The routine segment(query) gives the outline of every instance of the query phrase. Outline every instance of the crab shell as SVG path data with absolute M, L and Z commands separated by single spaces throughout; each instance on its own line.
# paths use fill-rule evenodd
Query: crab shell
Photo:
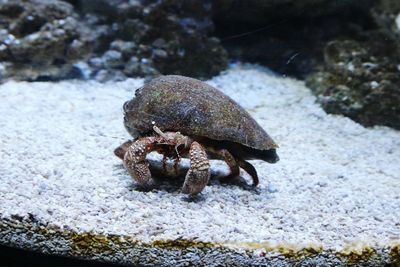
M 245 158 L 263 158 L 262 151 L 272 152 L 273 162 L 278 160 L 275 150 L 278 146 L 256 121 L 239 105 L 232 99 L 215 88 L 201 81 L 191 78 L 175 75 L 168 75 L 153 79 L 142 87 L 136 90 L 134 98 L 124 104 L 124 124 L 129 133 L 135 138 L 152 134 L 154 124 L 164 131 L 178 131 L 185 135 L 204 139 L 218 146 L 218 144 L 248 154 Z

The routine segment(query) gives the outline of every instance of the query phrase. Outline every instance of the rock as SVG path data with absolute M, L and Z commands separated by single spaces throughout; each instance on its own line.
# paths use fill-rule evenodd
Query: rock
M 102 61 L 103 61 L 106 68 L 111 68 L 109 69 L 115 68 L 119 68 L 123 66 L 124 64 L 122 60 L 122 53 L 114 50 L 108 50 L 102 57 Z
M 141 66 L 138 58 L 136 57 L 132 57 L 126 65 L 124 71 L 124 73 L 128 75 L 129 76 L 134 76 L 141 72 L 140 70 L 140 66 Z
M 382 0 L 370 10 L 372 25 L 368 29 L 361 31 L 350 37 L 337 39 L 327 43 L 323 51 L 324 57 L 324 62 L 320 67 L 321 71 L 314 73 L 308 77 L 307 84 L 317 95 L 319 101 L 327 112 L 337 114 L 343 114 L 366 126 L 383 125 L 400 129 L 400 31 L 397 26 L 396 20 L 400 10 L 400 1 Z
M 169 73 L 200 77 L 209 77 L 216 74 L 227 66 L 227 54 L 218 40 L 210 35 L 214 28 L 211 19 L 211 2 L 205 1 L 187 1 L 183 2 L 177 1 L 164 1 L 148 5 L 144 11 L 144 21 L 151 26 L 145 37 L 152 41 L 148 43 L 154 45 L 153 49 L 158 49 L 151 53 L 155 68 L 164 74 Z M 161 45 L 163 50 L 158 50 Z M 162 29 L 157 25 L 163 25 Z M 179 10 L 178 14 L 175 10 Z
M 26 253 L 30 263 L 52 262 L 57 263 L 62 261 L 57 256 L 70 258 L 79 263 L 84 262 L 93 265 L 102 264 L 110 264 L 132 266 L 268 266 L 276 267 L 285 266 L 344 266 L 350 264 L 358 266 L 398 266 L 399 260 L 399 246 L 395 244 L 385 248 L 372 249 L 368 247 L 358 250 L 352 247 L 349 251 L 338 252 L 327 249 L 310 247 L 296 248 L 285 245 L 274 247 L 266 243 L 260 243 L 256 246 L 243 242 L 236 242 L 234 247 L 229 242 L 223 243 L 202 242 L 195 240 L 180 239 L 170 240 L 157 240 L 150 242 L 137 241 L 134 237 L 114 234 L 110 235 L 98 234 L 91 232 L 76 232 L 65 227 L 61 229 L 51 224 L 44 224 L 42 220 L 35 220 L 35 216 L 23 218 L 16 217 L 12 219 L 0 219 L 0 244 L 10 247 L 21 248 L 25 251 L 33 251 L 39 255 L 33 258 L 30 253 Z M 18 263 L 28 263 L 20 259 L 13 259 Z M 46 257 L 45 254 L 51 254 L 51 258 Z M 25 255 L 23 251 L 17 255 Z
M 370 43 L 369 32 L 379 32 L 380 37 L 389 38 L 391 43 L 400 38 L 400 5 L 397 0 L 363 1 L 293 0 L 273 1 L 249 0 L 184 1 L 172 0 L 165 1 L 145 0 L 102 0 L 28 1 L 17 0 L 13 1 L 0 1 L 0 61 L 6 62 L 2 78 L 12 77 L 23 80 L 52 80 L 85 77 L 95 78 L 100 73 L 122 73 L 129 77 L 137 75 L 178 74 L 200 78 L 206 78 L 214 75 L 227 67 L 228 55 L 234 61 L 239 60 L 260 63 L 282 74 L 304 79 L 311 73 L 327 70 L 324 54 L 325 48 L 329 42 L 336 40 L 349 40 L 364 44 Z M 86 62 L 88 69 L 85 75 L 75 76 L 77 69 L 73 66 L 77 62 Z M 386 42 L 375 42 L 370 50 L 386 49 Z M 111 79 L 113 75 L 100 75 Z
M 136 57 L 132 57 L 127 63 L 123 71 L 128 77 L 143 76 L 154 77 L 161 74 L 158 71 L 152 67 L 152 65 L 151 61 L 144 58 L 140 60 Z
M 94 28 L 106 25 L 114 29 L 108 36 L 109 42 L 96 53 L 95 58 L 109 50 L 114 50 L 122 53 L 122 61 L 125 65 L 124 72 L 127 76 L 147 73 L 180 74 L 197 77 L 211 77 L 227 67 L 227 54 L 221 44 L 211 34 L 214 28 L 211 18 L 211 2 L 204 3 L 195 1 L 128 1 L 118 0 L 108 1 L 98 0 L 96 1 L 78 1 L 77 8 L 83 13 L 88 13 L 100 18 L 96 20 L 89 17 Z M 131 57 L 138 58 L 137 62 L 130 62 Z M 142 59 L 146 62 L 144 66 L 138 66 L 143 64 Z
M 325 65 L 324 70 L 311 75 L 307 80 L 307 85 L 314 91 L 323 107 L 327 112 L 337 114 L 343 114 L 366 126 L 383 125 L 400 129 L 400 72 L 399 68 L 400 56 L 400 50 L 397 44 L 386 38 L 382 33 L 371 34 L 371 39 L 364 42 L 352 40 L 338 40 L 328 43 L 324 50 Z M 387 42 L 381 42 L 384 38 Z
M 82 79 L 87 80 L 91 77 L 92 71 L 89 65 L 85 62 L 78 62 L 73 65 L 72 76 L 73 77 L 77 77 Z
M 168 54 L 165 50 L 161 49 L 154 49 L 153 52 L 153 57 L 155 58 L 164 59 L 168 57 Z
M 101 69 L 96 73 L 94 77 L 96 81 L 102 82 L 111 81 L 121 81 L 126 79 L 126 77 L 122 71 L 115 70 L 111 69 Z
M 121 52 L 124 59 L 128 59 L 136 54 L 137 50 L 137 46 L 135 42 L 125 41 L 119 40 L 115 40 L 110 44 L 110 48 L 113 50 L 115 50 Z
M 181 74 L 198 77 L 210 77 L 227 67 L 227 54 L 218 41 L 211 35 L 214 29 L 211 17 L 211 2 L 204 3 L 195 1 L 140 1 L 114 0 L 110 1 L 100 0 L 87 1 L 77 0 L 64 1 L 36 0 L 28 2 L 17 0 L 0 2 L 0 61 L 9 63 L 2 73 L 4 78 L 11 77 L 21 80 L 57 80 L 65 78 L 77 78 L 88 77 L 103 80 L 108 77 L 113 80 L 111 73 L 119 73 L 115 79 L 120 79 L 122 69 L 126 75 Z M 73 65 L 77 62 L 86 62 L 89 69 L 85 71 L 85 76 Z M 129 62 L 132 57 L 139 59 L 136 63 Z
M 22 1 L 16 1 L 0 3 L 0 20 L 3 28 L 0 34 L 0 59 L 9 63 L 7 70 L 7 77 L 12 77 L 21 80 L 55 80 L 68 77 L 73 68 L 73 63 L 80 59 L 84 59 L 91 52 L 91 40 L 86 37 L 87 28 L 79 23 L 77 14 L 74 13 L 72 5 L 62 1 L 41 1 L 36 0 L 28 2 Z
M 103 68 L 104 67 L 104 63 L 102 58 L 98 57 L 95 57 L 91 58 L 88 62 L 90 67 L 97 69 Z
M 3 62 L 1 63 L 0 64 L 0 84 L 5 76 L 6 78 L 7 76 L 6 67 L 7 65 Z

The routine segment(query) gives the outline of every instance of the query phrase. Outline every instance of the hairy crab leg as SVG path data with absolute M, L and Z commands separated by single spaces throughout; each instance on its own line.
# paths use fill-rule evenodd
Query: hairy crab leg
M 210 165 L 208 160 L 207 155 L 203 147 L 197 142 L 193 142 L 190 147 L 189 153 L 190 163 L 190 167 L 186 175 L 184 184 L 182 188 L 182 193 L 186 194 L 195 195 L 201 192 L 207 184 L 209 180 L 210 176 Z

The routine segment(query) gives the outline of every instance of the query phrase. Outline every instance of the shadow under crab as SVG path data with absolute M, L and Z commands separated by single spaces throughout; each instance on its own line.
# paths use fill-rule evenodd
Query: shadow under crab
M 187 158 L 180 160 L 176 169 L 174 159 L 168 159 L 163 163 L 162 156 L 152 153 L 146 159 L 149 164 L 149 169 L 156 184 L 154 188 L 145 188 L 135 182 L 130 188 L 137 191 L 148 192 L 155 189 L 171 193 L 180 192 L 180 189 L 185 180 L 185 176 L 190 167 L 190 163 Z M 239 188 L 256 193 L 262 193 L 261 189 L 253 186 L 248 183 L 249 176 L 248 178 L 242 173 L 236 177 L 225 182 L 222 178 L 223 178 L 230 174 L 227 166 L 222 166 L 219 160 L 212 160 L 210 163 L 211 166 L 210 171 L 210 177 L 207 186 L 218 186 L 222 185 L 239 187 Z M 126 170 L 123 164 L 118 164 L 117 168 Z M 189 197 L 188 201 L 192 201 L 193 199 Z M 116 148 L 120 150 L 120 147 Z

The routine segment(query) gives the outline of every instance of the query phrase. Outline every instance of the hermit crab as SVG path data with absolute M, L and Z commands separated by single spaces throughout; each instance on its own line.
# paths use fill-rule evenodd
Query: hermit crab
M 126 142 L 115 149 L 114 153 L 123 160 L 124 165 L 132 177 L 142 188 L 149 189 L 153 188 L 156 183 L 152 176 L 146 157 L 148 153 L 155 151 L 165 156 L 163 162 L 167 159 L 174 159 L 176 169 L 181 157 L 189 158 L 190 164 L 182 189 L 182 193 L 193 195 L 200 193 L 207 184 L 210 177 L 210 165 L 208 159 L 220 159 L 225 160 L 231 172 L 220 180 L 227 183 L 239 176 L 240 168 L 246 171 L 252 178 L 254 188 L 259 182 L 256 169 L 246 160 L 259 159 L 271 163 L 277 162 L 279 158 L 276 152 L 277 145 L 256 121 L 237 103 L 217 89 L 201 81 L 191 78 L 175 75 L 169 75 L 156 78 L 135 91 L 135 97 L 123 104 L 125 128 L 134 139 Z

